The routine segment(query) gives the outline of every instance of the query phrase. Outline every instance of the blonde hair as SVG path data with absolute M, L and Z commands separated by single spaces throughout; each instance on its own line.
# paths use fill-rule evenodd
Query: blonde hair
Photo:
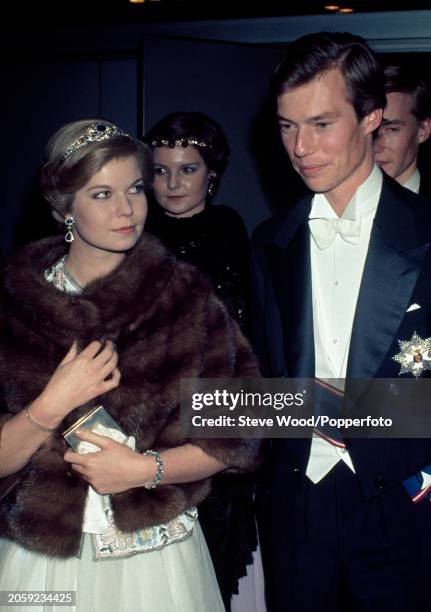
M 66 216 L 71 210 L 75 194 L 81 188 L 99 171 L 109 162 L 115 159 L 130 157 L 135 158 L 142 172 L 146 192 L 151 188 L 153 180 L 153 168 L 152 155 L 148 146 L 127 134 L 117 134 L 108 138 L 87 142 L 83 145 L 78 147 L 65 157 L 65 153 L 71 145 L 84 136 L 89 127 L 99 124 L 116 128 L 115 124 L 105 120 L 96 118 L 80 120 L 66 124 L 54 133 L 48 142 L 46 149 L 46 161 L 42 167 L 40 181 L 42 192 L 49 205 L 62 216 Z

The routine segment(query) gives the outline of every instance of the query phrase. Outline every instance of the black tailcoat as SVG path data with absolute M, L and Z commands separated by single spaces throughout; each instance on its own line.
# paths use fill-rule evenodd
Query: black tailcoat
M 382 190 L 372 229 L 355 312 L 347 366 L 347 379 L 361 379 L 399 377 L 400 366 L 391 358 L 400 351 L 398 340 L 409 340 L 415 331 L 422 338 L 431 337 L 431 208 L 425 199 L 405 189 L 384 175 Z M 310 378 L 314 376 L 314 352 L 310 244 L 308 221 L 313 195 L 308 195 L 299 202 L 284 219 L 271 219 L 257 228 L 253 240 L 256 347 L 261 358 L 265 375 L 271 377 Z M 402 487 L 402 481 L 416 473 L 431 462 L 431 441 L 427 439 L 350 439 L 346 441 L 364 500 L 381 495 L 395 486 Z M 310 451 L 311 439 L 283 439 L 274 441 L 269 469 L 269 491 L 264 500 L 264 515 L 271 518 L 270 532 L 277 525 L 286 524 L 297 489 L 296 484 L 305 473 Z M 266 560 L 271 562 L 270 574 L 276 579 L 283 575 L 284 552 L 296 525 L 290 524 L 267 542 Z M 411 304 L 417 304 L 421 307 L 406 313 Z M 428 518 L 431 524 L 431 506 Z

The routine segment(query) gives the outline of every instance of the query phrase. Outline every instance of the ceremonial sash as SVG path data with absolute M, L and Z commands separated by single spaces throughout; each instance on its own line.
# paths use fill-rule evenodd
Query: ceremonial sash
M 431 502 L 431 464 L 422 469 L 422 471 L 407 479 L 403 483 L 411 498 L 414 504 L 426 499 Z
M 338 428 L 332 424 L 327 422 L 327 419 L 338 419 L 341 414 L 344 397 L 344 391 L 338 387 L 335 387 L 326 380 L 316 378 L 314 389 L 314 412 L 318 426 L 314 430 L 314 434 L 324 439 L 333 445 L 339 448 L 347 448 L 345 444 Z

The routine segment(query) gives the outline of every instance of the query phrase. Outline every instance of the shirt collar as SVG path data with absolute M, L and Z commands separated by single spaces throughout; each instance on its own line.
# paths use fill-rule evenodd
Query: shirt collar
M 366 180 L 360 185 L 343 212 L 341 218 L 354 221 L 357 217 L 361 217 L 368 213 L 376 210 L 382 186 L 382 172 L 378 166 L 374 165 L 373 169 Z M 337 215 L 323 193 L 315 193 L 309 218 L 319 218 L 338 219 Z
M 418 168 L 416 168 L 414 172 L 410 178 L 405 182 L 403 183 L 403 187 L 404 187 L 416 193 L 419 193 L 420 183 L 420 174 Z

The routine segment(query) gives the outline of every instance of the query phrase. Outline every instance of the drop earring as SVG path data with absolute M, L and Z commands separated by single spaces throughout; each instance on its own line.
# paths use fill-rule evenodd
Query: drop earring
M 67 231 L 64 238 L 67 243 L 70 243 L 74 241 L 74 237 L 72 232 L 72 228 L 74 224 L 74 217 L 71 215 L 69 215 L 65 217 L 64 222 L 66 226 L 67 230 Z
M 215 184 L 214 180 L 209 180 L 208 185 L 208 194 L 209 196 L 213 196 L 215 191 Z

